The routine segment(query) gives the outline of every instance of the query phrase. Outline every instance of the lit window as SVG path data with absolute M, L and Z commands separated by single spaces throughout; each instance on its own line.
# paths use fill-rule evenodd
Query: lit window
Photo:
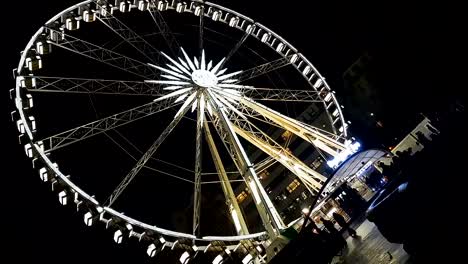
M 249 194 L 245 191 L 243 191 L 236 197 L 238 202 L 239 203 L 243 202 L 248 195 Z
M 290 194 L 291 193 L 300 185 L 300 182 L 296 179 L 290 183 L 287 188 L 287 190 Z

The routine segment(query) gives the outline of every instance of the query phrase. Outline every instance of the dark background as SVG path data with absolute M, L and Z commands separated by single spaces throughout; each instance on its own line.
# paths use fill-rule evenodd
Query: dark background
M 462 97 L 467 84 L 456 82 L 463 72 L 462 38 L 467 29 L 463 27 L 461 9 L 447 2 L 421 3 L 409 3 L 401 1 L 368 2 L 362 1 L 282 1 L 275 2 L 262 0 L 252 1 L 215 1 L 253 18 L 278 33 L 302 51 L 325 77 L 340 99 L 340 91 L 343 85 L 341 77 L 344 70 L 365 51 L 373 52 L 378 63 L 376 67 L 381 85 L 379 89 L 387 90 L 386 107 L 390 126 L 397 126 L 402 119 L 416 115 L 420 112 L 436 110 L 452 98 Z M 10 1 L 3 10 L 4 30 L 2 41 L 3 64 L 3 106 L 4 141 L 7 145 L 3 156 L 1 189 L 3 206 L 1 216 L 6 223 L 2 225 L 2 248 L 10 258 L 2 263 L 87 263 L 144 263 L 149 261 L 143 249 L 132 244 L 116 245 L 112 240 L 112 235 L 99 227 L 85 227 L 81 218 L 73 214 L 73 210 L 61 208 L 56 197 L 46 189 L 50 186 L 41 184 L 36 172 L 31 169 L 30 161 L 25 157 L 22 147 L 16 143 L 17 134 L 9 115 L 13 105 L 8 99 L 8 90 L 14 87 L 11 71 L 17 65 L 21 51 L 37 28 L 52 16 L 76 1 Z

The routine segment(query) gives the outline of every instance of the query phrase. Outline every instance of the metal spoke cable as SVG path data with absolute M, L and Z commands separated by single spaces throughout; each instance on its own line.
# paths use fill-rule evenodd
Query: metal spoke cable
M 188 172 L 193 173 L 193 170 L 188 169 L 178 165 L 165 161 L 157 158 L 151 157 L 150 159 L 166 164 L 180 169 L 184 170 Z M 121 137 L 137 151 L 141 154 L 143 154 L 143 152 L 136 146 L 126 137 L 116 130 L 113 130 Z
M 193 183 L 193 181 L 186 179 L 170 173 L 150 167 L 150 166 L 145 165 L 144 168 L 146 168 L 174 178 L 192 183 Z M 128 155 L 135 161 L 137 161 L 137 158 L 136 158 L 130 153 L 120 144 L 114 139 L 106 132 L 103 133 L 114 143 L 119 147 Z M 140 150 L 129 140 L 118 131 L 114 130 L 115 132 L 125 140 L 132 146 L 142 155 L 142 151 Z M 88 93 L 91 104 L 97 118 L 98 117 L 99 119 L 99 115 L 96 108 L 90 93 L 89 95 Z M 157 160 L 170 165 L 181 168 L 182 169 L 187 170 L 189 170 L 174 164 L 160 160 L 156 159 Z M 151 158 L 154 159 L 156 158 Z
M 175 178 L 181 180 L 188 182 L 193 183 L 193 181 L 186 179 L 170 173 L 160 170 L 154 168 L 146 165 L 145 164 L 144 168 L 161 173 L 162 174 Z M 130 153 L 120 144 L 109 135 L 106 132 L 105 134 L 106 136 L 118 146 L 128 155 L 135 161 L 139 160 L 136 158 Z
M 202 175 L 217 175 L 220 173 L 216 172 L 206 172 L 202 173 Z M 238 172 L 224 172 L 227 174 L 241 174 Z
M 217 183 L 224 182 L 226 181 L 221 181 L 217 180 L 219 181 L 209 181 L 201 182 L 201 184 L 206 184 Z M 227 182 L 246 182 L 242 179 L 240 180 L 230 180 Z

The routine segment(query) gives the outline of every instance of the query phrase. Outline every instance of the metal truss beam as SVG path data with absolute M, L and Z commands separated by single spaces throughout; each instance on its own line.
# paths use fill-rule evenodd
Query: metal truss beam
M 98 9 L 103 12 L 96 12 L 96 18 L 102 23 L 110 29 L 117 35 L 133 47 L 146 58 L 155 63 L 159 62 L 160 51 L 158 50 L 124 23 L 108 11 L 104 11 L 103 6 L 108 5 L 108 2 L 104 0 L 96 0 L 95 2 Z
M 204 44 L 203 36 L 204 38 L 204 24 L 205 8 L 203 4 L 204 1 L 202 0 L 201 3 L 202 3 L 201 7 L 199 25 L 199 54 L 201 57 L 201 55 L 204 48 L 203 46 Z
M 102 79 L 69 78 L 63 77 L 35 76 L 21 76 L 26 79 L 34 79 L 35 86 L 31 88 L 27 88 L 28 91 L 33 92 L 45 92 L 68 93 L 104 94 L 121 95 L 142 95 L 159 97 L 165 94 L 163 91 L 161 86 L 157 84 L 137 81 L 108 80 Z
M 150 14 L 160 33 L 164 39 L 171 52 L 174 57 L 178 57 L 178 54 L 181 46 L 180 45 L 177 40 L 175 36 L 172 32 L 161 13 L 157 8 L 157 4 L 156 0 L 151 0 L 151 2 L 149 6 L 148 11 Z
M 282 57 L 273 61 L 268 62 L 249 69 L 241 71 L 240 73 L 232 77 L 237 80 L 235 83 L 240 83 L 245 81 L 262 75 L 272 71 L 277 70 L 281 68 L 290 64 L 291 64 L 290 59 L 288 59 L 292 56 L 287 56 L 289 57 Z
M 216 93 L 220 94 L 233 100 L 237 101 L 236 108 L 242 115 L 246 115 L 284 129 L 293 133 L 307 141 L 316 147 L 335 157 L 340 152 L 346 149 L 346 147 L 344 143 L 346 139 L 340 136 L 321 129 L 319 129 L 286 116 L 259 103 L 254 101 L 250 98 L 230 93 L 217 89 Z
M 50 39 L 46 41 L 53 45 L 70 51 L 80 55 L 123 70 L 146 79 L 155 77 L 159 72 L 145 63 L 139 61 L 94 44 L 80 39 L 66 34 L 60 31 L 49 28 L 47 30 L 61 37 L 54 41 Z
M 234 129 L 227 116 L 223 105 L 218 101 L 210 90 L 206 90 L 206 95 L 213 110 L 212 122 L 222 141 L 232 158 L 235 164 L 245 181 L 248 185 L 254 199 L 256 207 L 265 228 L 270 237 L 274 238 L 279 234 L 279 230 L 285 228 L 285 226 L 282 220 L 268 196 L 266 192 L 263 188 L 245 151 L 235 133 Z
M 163 111 L 172 107 L 175 105 L 171 100 L 163 100 L 161 101 L 153 102 L 124 111 L 105 118 L 62 132 L 44 139 L 43 140 L 45 146 L 46 152 L 50 152 L 59 148 L 61 148 L 101 133 L 118 127 L 159 112 Z
M 232 110 L 227 116 L 232 123 L 236 133 L 257 147 L 271 157 L 272 157 L 303 181 L 309 190 L 313 189 L 317 194 L 322 186 L 322 183 L 326 181 L 326 177 L 315 171 L 302 162 L 289 151 L 284 148 L 279 144 L 246 119 L 240 117 Z
M 297 90 L 281 89 L 259 88 L 252 87 L 246 86 L 247 87 L 238 89 L 243 95 L 256 101 L 282 101 L 305 102 L 310 103 L 323 101 L 317 91 L 309 90 Z
M 335 157 L 340 152 L 346 149 L 346 145 L 338 140 L 343 140 L 345 139 L 329 132 L 326 135 L 323 130 L 320 130 L 314 127 L 288 117 L 246 97 L 243 97 L 238 101 L 242 104 L 262 115 L 278 125 L 309 142 L 316 147 Z
M 204 109 L 201 109 L 200 104 L 200 100 L 198 100 L 197 120 L 196 129 L 196 138 L 195 169 L 194 173 L 195 177 L 194 184 L 194 203 L 193 210 L 194 208 L 193 215 L 193 227 L 192 231 L 195 236 L 199 235 L 200 227 L 200 220 L 201 198 L 201 183 L 202 161 L 202 140 Z
M 223 67 L 226 63 L 239 49 L 244 43 L 253 31 L 255 28 L 255 26 L 252 26 L 251 30 L 246 30 L 244 34 L 241 39 L 237 42 L 235 46 L 231 49 L 221 65 L 220 68 L 224 68 Z
M 181 109 L 181 113 L 176 116 L 156 140 L 150 147 L 147 152 L 143 155 L 137 163 L 132 169 L 125 177 L 105 202 L 106 206 L 110 207 L 123 192 L 130 183 L 138 173 L 145 165 L 146 163 L 153 155 L 171 132 L 173 130 L 189 109 L 189 104 L 184 104 Z
M 234 192 L 231 185 L 221 158 L 218 151 L 213 138 L 207 121 L 205 119 L 204 125 L 205 137 L 216 168 L 225 198 L 231 214 L 232 219 L 236 229 L 237 235 L 245 235 L 249 234 L 248 228 L 238 203 Z

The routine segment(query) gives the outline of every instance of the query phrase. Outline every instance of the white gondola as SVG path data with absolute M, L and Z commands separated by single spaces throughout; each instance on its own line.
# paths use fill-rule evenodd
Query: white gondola
M 202 12 L 202 7 L 200 6 L 196 6 L 195 9 L 194 13 L 196 16 L 200 16 Z
M 229 26 L 231 27 L 235 27 L 237 24 L 239 20 L 239 18 L 237 17 L 232 17 L 229 21 Z
M 181 13 L 185 10 L 185 8 L 186 4 L 184 3 L 179 2 L 178 4 L 177 2 L 176 8 L 176 12 Z
M 100 10 L 100 14 L 103 16 L 106 16 L 113 15 L 114 12 L 113 5 L 110 4 L 106 6 L 101 6 Z
M 265 33 L 265 35 L 264 33 L 261 39 L 261 42 L 264 43 L 265 43 L 270 39 L 271 35 L 269 33 Z
M 119 7 L 119 11 L 123 13 L 130 12 L 132 8 L 132 5 L 130 1 L 122 1 L 124 2 L 120 2 Z
M 167 9 L 168 3 L 165 1 L 159 1 L 157 5 L 157 9 L 160 11 L 165 11 Z
M 123 233 L 119 228 L 118 230 L 114 232 L 114 236 L 113 238 L 115 243 L 120 244 L 122 243 L 123 237 Z
M 221 12 L 219 11 L 214 11 L 212 15 L 212 20 L 214 21 L 218 21 L 221 16 Z
M 31 94 L 26 94 L 25 96 L 25 100 L 23 101 L 24 103 L 24 109 L 28 109 L 33 107 L 33 99 Z
M 283 48 L 284 48 L 284 44 L 283 43 L 279 43 L 276 48 L 277 53 L 278 52 L 282 52 Z
M 27 77 L 19 76 L 18 78 L 20 87 L 23 88 L 31 88 L 36 87 L 36 79 L 33 77 Z
M 290 59 L 290 62 L 293 63 L 294 63 L 298 60 L 299 56 L 297 54 L 293 54 Z
M 43 55 L 45 54 L 49 54 L 51 52 L 52 48 L 51 44 L 48 43 L 44 41 L 38 41 L 36 44 L 36 50 L 39 54 Z
M 59 191 L 58 198 L 59 196 L 59 201 L 61 205 L 67 205 L 68 200 L 67 196 L 67 192 L 64 190 L 60 192 Z
M 84 216 L 84 222 L 86 225 L 87 226 L 92 226 L 94 221 L 94 220 L 93 216 L 91 212 L 87 212 Z
M 80 20 L 78 20 L 75 18 L 67 18 L 65 22 L 66 29 L 72 31 L 72 30 L 76 30 L 80 28 Z
M 96 18 L 96 13 L 91 10 L 85 10 L 83 13 L 83 20 L 86 22 L 94 22 Z
M 36 125 L 35 118 L 33 116 L 29 116 L 28 119 L 29 119 L 30 127 L 31 131 L 36 131 Z
M 143 11 L 147 11 L 149 9 L 149 5 L 148 1 L 140 0 L 138 3 L 138 10 Z
M 42 60 L 40 56 L 39 55 L 35 56 L 26 58 L 25 63 L 25 67 L 29 69 L 31 71 L 37 70 L 42 68 Z

